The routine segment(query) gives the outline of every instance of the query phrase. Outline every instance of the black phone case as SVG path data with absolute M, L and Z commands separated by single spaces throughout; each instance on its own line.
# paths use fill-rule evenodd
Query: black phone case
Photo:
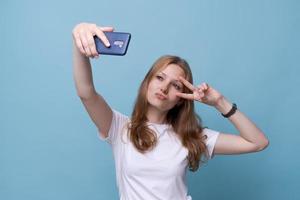
M 131 35 L 130 33 L 118 32 L 104 32 L 104 33 L 109 41 L 110 43 L 110 47 L 106 47 L 100 39 L 96 36 L 94 36 L 96 47 L 97 52 L 101 55 L 101 54 L 108 55 L 117 55 L 122 56 L 126 54 L 128 47 L 130 41 Z

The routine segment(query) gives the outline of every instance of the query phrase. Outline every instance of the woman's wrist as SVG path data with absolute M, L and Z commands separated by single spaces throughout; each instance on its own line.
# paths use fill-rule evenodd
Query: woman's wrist
M 224 114 L 228 113 L 231 109 L 232 107 L 232 103 L 227 100 L 223 95 L 218 101 L 215 106 L 215 107 L 220 113 Z

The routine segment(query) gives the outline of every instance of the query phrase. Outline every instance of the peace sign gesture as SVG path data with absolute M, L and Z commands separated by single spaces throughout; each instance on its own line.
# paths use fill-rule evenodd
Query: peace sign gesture
M 179 93 L 175 94 L 179 97 L 190 100 L 195 100 L 211 106 L 216 106 L 219 101 L 219 100 L 223 98 L 223 95 L 213 88 L 206 83 L 203 83 L 197 86 L 192 85 L 191 83 L 182 77 L 179 77 L 179 79 L 187 88 L 193 92 L 194 93 Z

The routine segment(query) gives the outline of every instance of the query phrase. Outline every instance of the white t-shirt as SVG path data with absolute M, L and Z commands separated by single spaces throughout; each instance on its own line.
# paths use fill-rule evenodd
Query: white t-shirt
M 119 192 L 120 200 L 191 200 L 192 198 L 187 193 L 186 176 L 186 172 L 188 168 L 188 159 L 187 161 L 188 150 L 184 147 L 176 136 L 170 125 L 162 124 L 148 123 L 149 127 L 157 133 L 158 142 L 156 147 L 149 152 L 143 154 L 137 151 L 134 146 L 130 141 L 127 134 L 127 125 L 130 121 L 129 117 L 122 114 L 115 110 L 113 110 L 113 117 L 110 129 L 107 138 L 105 138 L 99 133 L 100 139 L 108 142 L 112 148 L 115 162 L 116 172 L 116 179 Z M 209 154 L 209 159 L 213 158 L 213 151 L 219 132 L 208 129 L 203 130 L 207 136 L 206 143 Z

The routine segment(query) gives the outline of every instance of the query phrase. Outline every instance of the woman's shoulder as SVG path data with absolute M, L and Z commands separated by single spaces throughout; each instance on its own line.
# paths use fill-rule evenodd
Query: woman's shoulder
M 210 138 L 214 136 L 216 136 L 221 132 L 208 128 L 209 127 L 204 127 L 202 130 L 202 134 L 205 138 L 206 136 L 206 139 Z
M 117 110 L 112 108 L 113 116 L 115 119 L 123 121 L 130 121 L 130 117 L 129 116 L 125 114 L 120 112 L 120 111 Z

